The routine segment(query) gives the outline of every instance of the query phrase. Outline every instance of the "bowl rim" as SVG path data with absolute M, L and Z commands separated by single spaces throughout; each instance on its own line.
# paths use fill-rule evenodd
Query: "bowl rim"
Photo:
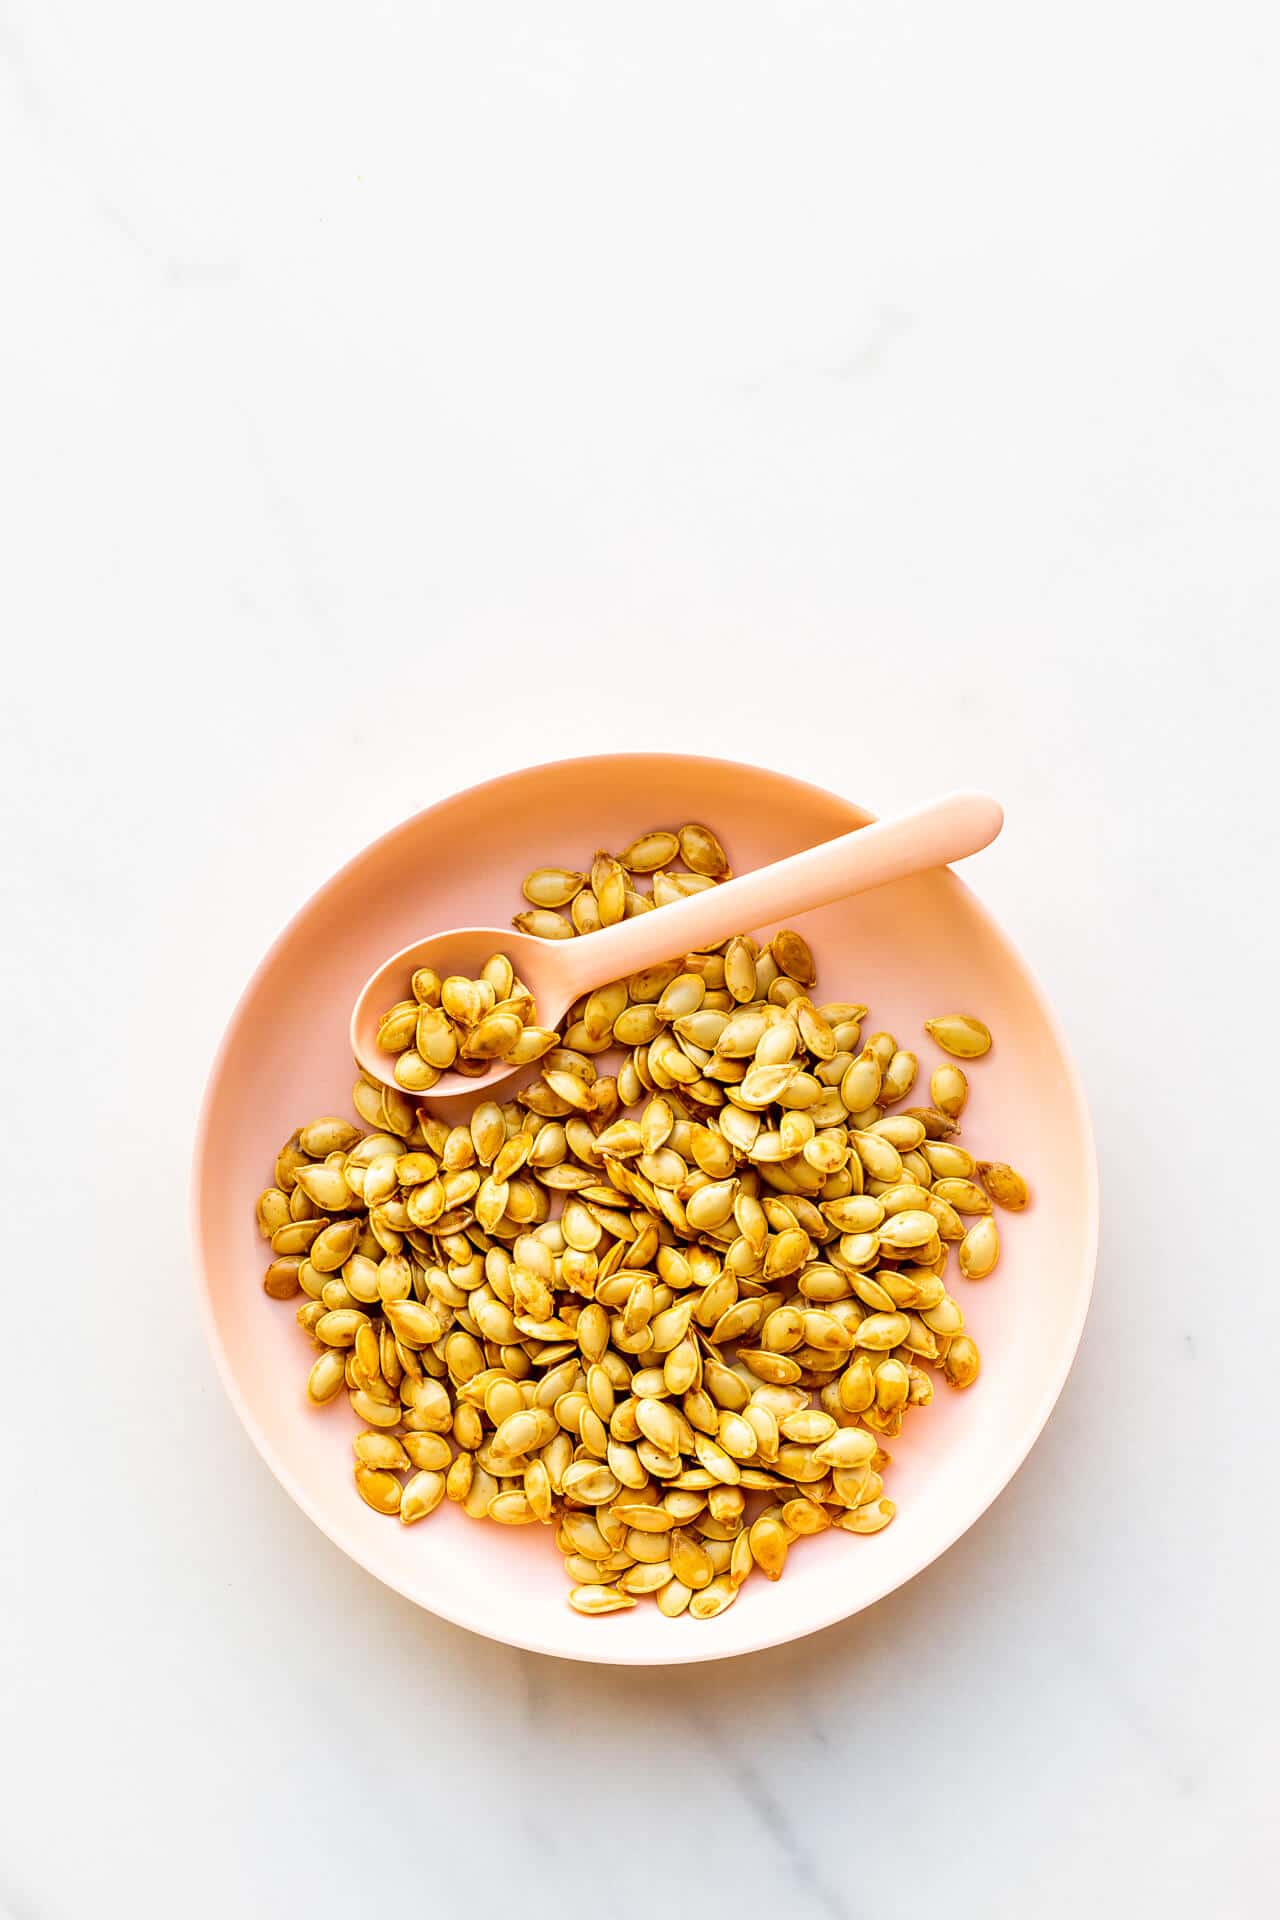
M 980 1519 L 1022 1468 L 1059 1399 L 1077 1356 L 1094 1291 L 1099 1235 L 1100 1192 L 1096 1142 L 1083 1081 L 1063 1027 L 1035 970 L 989 909 L 953 870 L 951 877 L 986 927 L 1014 958 L 1061 1056 L 1085 1159 L 1083 1286 L 1062 1358 L 1007 1458 L 981 1482 L 977 1496 L 956 1509 L 960 1518 L 906 1568 L 848 1606 L 840 1600 L 807 1625 L 774 1633 L 767 1625 L 745 1644 L 718 1648 L 713 1634 L 697 1635 L 694 1646 L 675 1635 L 671 1655 L 632 1650 L 606 1634 L 571 1649 L 543 1644 L 535 1635 L 492 1631 L 449 1606 L 426 1602 L 409 1585 L 372 1566 L 358 1546 L 339 1537 L 277 1454 L 241 1391 L 215 1317 L 200 1223 L 206 1195 L 204 1168 L 215 1099 L 243 1011 L 301 919 L 379 846 L 445 805 L 470 798 L 517 777 L 628 761 L 677 763 L 682 767 L 727 769 L 765 776 L 848 808 L 866 824 L 879 817 L 842 794 L 779 769 L 726 757 L 651 750 L 568 756 L 508 769 L 439 797 L 395 823 L 357 850 L 301 902 L 273 939 L 234 1003 L 209 1069 L 201 1097 L 191 1156 L 188 1219 L 198 1311 L 220 1381 L 251 1442 L 279 1484 L 314 1525 L 365 1572 L 421 1609 L 484 1638 L 528 1652 L 592 1664 L 661 1667 L 738 1658 L 820 1632 L 879 1603 L 945 1554 Z

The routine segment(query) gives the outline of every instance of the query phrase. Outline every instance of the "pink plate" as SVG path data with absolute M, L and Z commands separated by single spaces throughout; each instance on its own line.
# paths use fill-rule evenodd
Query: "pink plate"
M 973 1068 L 962 1139 L 979 1156 L 1013 1159 L 1034 1187 L 1030 1211 L 1000 1218 L 1004 1254 L 985 1283 L 951 1282 L 983 1355 L 982 1377 L 964 1394 L 940 1385 L 893 1446 L 885 1491 L 898 1505 L 897 1519 L 875 1537 L 831 1534 L 799 1543 L 779 1584 L 751 1579 L 733 1608 L 713 1622 L 668 1621 L 648 1602 L 620 1615 L 588 1620 L 569 1610 L 559 1555 L 545 1531 L 474 1523 L 450 1506 L 408 1530 L 366 1509 L 352 1486 L 350 1440 L 358 1425 L 344 1401 L 317 1412 L 304 1398 L 311 1347 L 295 1324 L 293 1304 L 270 1301 L 260 1287 L 266 1256 L 252 1213 L 281 1141 L 320 1113 L 351 1113 L 347 1025 L 355 994 L 382 957 L 436 927 L 503 922 L 520 907 L 520 879 L 537 864 L 585 867 L 598 845 L 617 850 L 647 827 L 703 819 L 718 831 L 739 873 L 844 832 L 870 817 L 848 801 L 769 770 L 689 756 L 637 754 L 588 758 L 523 770 L 470 789 L 409 819 L 351 861 L 296 915 L 261 964 L 234 1013 L 210 1076 L 194 1152 L 193 1225 L 197 1280 L 213 1350 L 228 1392 L 258 1450 L 291 1496 L 339 1546 L 389 1586 L 448 1620 L 516 1646 L 567 1657 L 633 1665 L 723 1658 L 795 1638 L 860 1611 L 927 1566 L 975 1521 L 1024 1460 L 1059 1395 L 1075 1354 L 1091 1295 L 1097 1237 L 1097 1177 L 1091 1127 L 1080 1083 L 1055 1018 L 1025 963 L 964 885 L 949 871 L 934 871 L 822 909 L 797 922 L 816 952 L 821 998 L 866 1001 L 870 1029 L 887 1028 L 921 1056 L 921 1084 L 940 1056 L 921 1029 L 924 1017 L 955 1010 L 977 1013 L 994 1029 L 994 1050 Z

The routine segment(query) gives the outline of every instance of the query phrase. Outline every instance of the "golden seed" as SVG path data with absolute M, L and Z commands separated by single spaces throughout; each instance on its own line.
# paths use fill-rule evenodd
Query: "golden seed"
M 299 1143 L 304 1153 L 316 1160 L 323 1160 L 330 1154 L 347 1152 L 359 1142 L 360 1130 L 351 1123 L 336 1116 L 326 1116 L 309 1124 L 300 1130 Z
M 1005 1162 L 978 1161 L 976 1170 L 987 1192 L 995 1203 L 1009 1211 L 1021 1211 L 1029 1204 L 1028 1184 L 1020 1174 Z
M 569 1603 L 577 1612 L 591 1616 L 601 1615 L 631 1609 L 637 1604 L 635 1598 L 613 1586 L 601 1584 L 580 1584 L 574 1586 L 569 1592 Z
M 357 1435 L 352 1443 L 357 1461 L 368 1467 L 391 1472 L 405 1471 L 410 1465 L 410 1457 L 401 1441 L 393 1435 L 370 1428 Z
M 437 1312 L 416 1300 L 406 1298 L 399 1300 L 384 1300 L 384 1315 L 399 1341 L 412 1348 L 421 1349 L 431 1345 L 443 1336 L 446 1326 Z
M 479 982 L 463 975 L 450 975 L 443 980 L 441 991 L 440 1008 L 446 1016 L 456 1023 L 468 1026 L 475 1024 L 488 1009 Z
M 563 1490 L 565 1495 L 587 1505 L 599 1505 L 614 1499 L 620 1490 L 619 1483 L 605 1464 L 583 1459 L 570 1465 L 563 1475 Z
M 975 1171 L 975 1162 L 965 1149 L 957 1146 L 952 1142 L 927 1140 L 921 1146 L 919 1152 L 935 1179 L 953 1178 L 970 1179 Z
M 692 1596 L 692 1590 L 673 1577 L 656 1595 L 656 1603 L 659 1611 L 669 1618 L 677 1618 L 688 1609 Z
M 757 1438 L 751 1423 L 741 1414 L 725 1410 L 721 1414 L 718 1424 L 718 1443 L 727 1455 L 740 1463 L 750 1461 L 757 1451 Z
M 1000 1249 L 999 1234 L 993 1217 L 986 1216 L 974 1222 L 959 1245 L 958 1260 L 961 1273 L 969 1280 L 976 1281 L 988 1277 L 998 1262 Z
M 956 1177 L 945 1177 L 935 1181 L 932 1191 L 933 1197 L 961 1214 L 989 1215 L 992 1207 L 991 1199 L 983 1188 L 968 1178 Z
M 888 1105 L 905 1097 L 914 1084 L 918 1070 L 918 1060 L 916 1055 L 908 1051 L 898 1050 L 891 1058 L 883 1074 L 880 1092 L 877 1097 Z
M 359 1117 L 369 1126 L 380 1129 L 383 1124 L 383 1085 L 371 1086 L 363 1079 L 355 1083 L 352 1092 L 352 1103 Z
M 412 1045 L 417 1023 L 419 1008 L 417 1001 L 413 999 L 397 1003 L 382 1015 L 376 1033 L 376 1042 L 380 1049 L 390 1053 L 398 1053 Z
M 799 1049 L 800 1043 L 797 1028 L 789 1021 L 781 1019 L 765 1029 L 756 1047 L 754 1057 L 755 1063 L 761 1067 L 786 1064 L 794 1059 Z
M 334 1398 L 344 1385 L 345 1377 L 345 1365 L 341 1351 L 331 1350 L 320 1355 L 311 1368 L 307 1383 L 307 1395 L 316 1406 L 326 1404 Z
M 679 854 L 679 842 L 676 835 L 666 830 L 654 829 L 632 841 L 618 857 L 620 864 L 631 873 L 647 875 L 669 864 Z
M 770 1581 L 777 1581 L 783 1572 L 791 1539 L 790 1530 L 778 1520 L 763 1515 L 754 1522 L 749 1530 L 752 1559 Z
M 780 1517 L 783 1523 L 793 1534 L 811 1536 L 826 1530 L 832 1525 L 831 1517 L 822 1506 L 813 1500 L 800 1496 L 788 1501 L 783 1505 Z
M 407 1457 L 407 1463 L 416 1468 L 445 1473 L 450 1467 L 452 1455 L 448 1441 L 442 1434 L 427 1432 L 406 1432 L 398 1442 Z M 390 1464 L 372 1460 L 369 1464 Z
M 463 1451 L 454 1458 L 446 1474 L 445 1486 L 446 1498 L 459 1505 L 466 1501 L 470 1493 L 473 1476 L 476 1470 L 473 1455 Z
M 893 1212 L 881 1223 L 878 1232 L 881 1247 L 902 1251 L 911 1251 L 928 1245 L 934 1237 L 937 1225 L 933 1215 L 922 1207 L 918 1209 L 913 1207 Z M 927 1207 L 927 1196 L 921 1194 L 921 1199 Z
M 504 1419 L 495 1431 L 493 1443 L 495 1453 L 516 1457 L 535 1451 L 551 1440 L 557 1432 L 557 1421 L 553 1412 L 540 1408 L 528 1408 L 511 1414 Z
M 825 1218 L 843 1234 L 859 1234 L 874 1233 L 885 1219 L 886 1211 L 881 1199 L 864 1194 L 853 1194 L 823 1204 L 821 1210 Z
M 400 1054 L 394 1063 L 393 1072 L 396 1081 L 405 1091 L 419 1093 L 429 1091 L 437 1082 L 440 1076 L 440 1069 L 426 1062 L 416 1050 L 410 1049 Z
M 416 969 L 411 978 L 411 990 L 414 1000 L 421 1005 L 439 1005 L 442 984 L 441 977 L 430 966 Z
M 968 1336 L 961 1334 L 952 1339 L 943 1362 L 943 1368 L 946 1378 L 953 1387 L 965 1389 L 977 1378 L 980 1366 L 979 1352 L 975 1343 Z
M 881 1361 L 876 1370 L 876 1406 L 885 1411 L 890 1411 L 904 1404 L 909 1391 L 910 1379 L 905 1364 L 893 1357 Z
M 902 1161 L 897 1148 L 881 1136 L 866 1130 L 854 1130 L 850 1136 L 851 1144 L 867 1173 L 872 1179 L 895 1184 L 902 1179 Z
M 679 829 L 678 840 L 680 856 L 691 872 L 717 879 L 728 878 L 731 870 L 721 843 L 711 829 L 696 823 L 690 823 Z
M 523 1029 L 521 1021 L 515 1014 L 495 1012 L 480 1019 L 466 1044 L 465 1051 L 469 1057 L 478 1060 L 505 1060 L 515 1046 Z
M 747 1071 L 736 1092 L 736 1100 L 749 1109 L 760 1110 L 775 1102 L 799 1070 L 796 1062 L 789 1061 L 776 1064 L 753 1064 Z
M 300 1273 L 306 1263 L 303 1254 L 291 1254 L 276 1257 L 269 1265 L 264 1276 L 263 1287 L 268 1296 L 280 1300 L 286 1300 L 292 1297 L 300 1290 Z
M 726 1059 L 752 1059 L 769 1025 L 764 1009 L 755 1006 L 748 1006 L 731 1015 L 721 1032 L 716 1051 Z
M 831 1026 L 807 997 L 802 996 L 792 1004 L 801 1036 L 807 1049 L 812 1057 L 821 1061 L 829 1061 L 837 1052 L 836 1040 Z
M 289 1194 L 296 1184 L 296 1173 L 298 1166 L 306 1162 L 307 1157 L 299 1145 L 299 1134 L 295 1132 L 289 1141 L 282 1147 L 275 1160 L 273 1174 L 276 1187 Z
M 889 1499 L 879 1499 L 842 1512 L 835 1521 L 835 1525 L 846 1531 L 859 1534 L 868 1534 L 877 1532 L 890 1523 L 896 1512 L 895 1504 Z
M 393 1405 L 375 1398 L 373 1394 L 360 1387 L 349 1392 L 350 1403 L 358 1418 L 369 1426 L 387 1428 L 401 1424 L 402 1412 L 398 1404 Z
M 445 1497 L 445 1475 L 438 1470 L 424 1469 L 415 1473 L 404 1486 L 400 1496 L 399 1516 L 403 1524 L 411 1524 L 432 1513 Z
M 460 1498 L 460 1503 L 469 1518 L 482 1519 L 488 1516 L 490 1503 L 497 1495 L 499 1483 L 489 1472 L 477 1463 L 473 1462 L 465 1489 Z M 470 1455 L 463 1456 L 469 1459 Z
M 659 1023 L 671 1023 L 695 1013 L 701 1005 L 706 993 L 706 983 L 701 975 L 689 972 L 678 975 L 664 989 L 657 1003 L 656 1016 Z
M 348 1219 L 334 1222 L 325 1226 L 312 1242 L 309 1249 L 310 1262 L 318 1272 L 329 1274 L 337 1272 L 354 1251 L 361 1232 L 359 1219 Z
M 760 1349 L 739 1348 L 738 1359 L 760 1380 L 773 1385 L 793 1385 L 800 1380 L 803 1370 L 799 1362 L 789 1356 Z
M 556 1045 L 558 1038 L 556 1030 L 526 1025 L 506 1058 L 509 1065 L 518 1066 L 530 1064 L 542 1057 Z
M 678 1527 L 667 1538 L 664 1556 L 668 1561 L 676 1578 L 695 1592 L 709 1585 L 714 1577 L 715 1570 L 704 1544 L 691 1533 Z
M 399 1480 L 391 1473 L 357 1463 L 354 1472 L 356 1487 L 363 1500 L 377 1512 L 388 1516 L 397 1514 L 400 1509 L 402 1490 Z
M 868 1130 L 875 1133 L 879 1138 L 889 1141 L 898 1151 L 900 1155 L 918 1148 L 927 1137 L 922 1121 L 905 1114 L 885 1116 L 874 1123 Z
M 968 1095 L 968 1080 L 962 1069 L 947 1062 L 940 1065 L 933 1071 L 930 1081 L 930 1093 L 934 1106 L 953 1119 L 958 1119 L 964 1108 Z
M 715 886 L 715 881 L 711 877 L 692 873 L 684 874 L 669 873 L 660 869 L 654 873 L 652 900 L 654 906 L 660 907 Z
M 870 1036 L 866 1044 L 868 1049 L 877 1059 L 883 1072 L 887 1070 L 892 1059 L 898 1050 L 896 1040 L 892 1033 L 885 1031 L 878 1031 Z
M 694 1193 L 686 1204 L 686 1214 L 690 1225 L 696 1232 L 713 1231 L 724 1224 L 732 1215 L 737 1182 L 730 1180 L 709 1182 Z
M 602 924 L 597 903 L 594 894 L 585 888 L 575 896 L 570 908 L 570 915 L 573 925 L 573 930 L 581 936 L 600 930 Z
M 855 1345 L 878 1352 L 886 1352 L 900 1344 L 909 1330 L 909 1323 L 905 1314 L 894 1312 L 867 1315 L 856 1329 L 854 1336 Z
M 575 928 L 572 922 L 556 911 L 537 908 L 513 916 L 512 925 L 519 931 L 544 939 L 561 939 L 574 937 Z
M 725 984 L 734 1001 L 744 1005 L 755 997 L 756 985 L 755 961 L 756 957 L 754 943 L 739 934 L 730 941 L 724 955 Z
M 832 1416 L 824 1411 L 807 1407 L 785 1414 L 780 1423 L 780 1431 L 788 1441 L 816 1447 L 830 1438 L 837 1430 L 836 1422 Z
M 547 867 L 537 869 L 525 878 L 522 888 L 525 897 L 534 908 L 553 909 L 568 904 L 580 891 L 586 883 L 586 875 L 562 868 Z
M 786 1277 L 798 1271 L 808 1260 L 812 1251 L 812 1243 L 808 1234 L 798 1227 L 791 1227 L 780 1232 L 771 1239 L 765 1253 L 763 1272 L 767 1281 Z
M 700 1620 L 713 1618 L 727 1610 L 736 1601 L 739 1590 L 726 1575 L 715 1579 L 700 1591 L 695 1591 L 689 1604 L 689 1611 L 692 1617 Z
M 502 1525 L 524 1525 L 534 1523 L 538 1518 L 522 1488 L 505 1489 L 490 1499 L 487 1509 L 487 1516 Z
M 327 1312 L 317 1323 L 315 1334 L 325 1345 L 336 1348 L 354 1347 L 358 1330 L 369 1325 L 367 1317 L 361 1310 L 353 1308 L 345 1308 Z
M 625 869 L 605 851 L 596 853 L 591 869 L 590 882 L 602 926 L 607 927 L 621 921 L 625 915 L 627 902 L 627 879 Z
M 790 929 L 783 929 L 774 934 L 769 950 L 780 972 L 804 987 L 812 986 L 816 979 L 816 971 L 811 951 L 802 936 Z
M 924 1021 L 925 1030 L 945 1052 L 962 1059 L 976 1058 L 986 1054 L 992 1045 L 991 1033 L 984 1023 L 970 1015 L 951 1014 Z
M 672 1570 L 666 1561 L 634 1566 L 625 1571 L 617 1583 L 619 1591 L 635 1596 L 651 1594 L 655 1596 L 673 1579 Z
M 878 1100 L 882 1079 L 880 1063 L 874 1054 L 865 1048 L 847 1069 L 840 1083 L 840 1095 L 845 1108 L 852 1114 L 861 1113 Z

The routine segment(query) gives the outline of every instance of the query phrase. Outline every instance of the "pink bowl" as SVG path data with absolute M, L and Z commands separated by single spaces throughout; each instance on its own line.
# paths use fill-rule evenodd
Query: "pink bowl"
M 311 1353 L 290 1306 L 269 1300 L 260 1287 L 267 1252 L 255 1229 L 252 1206 L 292 1128 L 324 1112 L 350 1113 L 349 1009 L 379 959 L 435 927 L 505 922 L 519 906 L 522 875 L 540 863 L 582 867 L 598 845 L 618 849 L 647 827 L 703 818 L 718 831 L 738 872 L 842 833 L 871 817 L 848 801 L 769 770 L 690 756 L 637 754 L 588 758 L 527 769 L 472 788 L 409 819 L 352 860 L 298 912 L 262 962 L 235 1010 L 212 1070 L 197 1135 L 192 1178 L 196 1281 L 218 1369 L 249 1434 L 281 1484 L 332 1540 L 386 1584 L 446 1619 L 516 1646 L 578 1659 L 631 1664 L 669 1664 L 726 1657 L 789 1640 L 846 1617 L 884 1596 L 933 1561 L 979 1517 L 1024 1460 L 1060 1393 L 1080 1339 L 1092 1288 L 1097 1236 L 1097 1173 L 1087 1105 L 1058 1024 L 1024 961 L 957 877 L 938 870 L 814 912 L 798 922 L 818 957 L 820 995 L 867 1002 L 870 1029 L 887 1028 L 920 1056 L 922 1084 L 940 1056 L 921 1028 L 924 1017 L 956 1009 L 979 1014 L 996 1034 L 992 1054 L 974 1065 L 962 1139 L 980 1157 L 1012 1159 L 1033 1185 L 1032 1209 L 1000 1220 L 1004 1253 L 994 1275 L 984 1283 L 951 1282 L 983 1355 L 982 1377 L 964 1394 L 942 1386 L 893 1445 L 885 1486 L 899 1514 L 883 1533 L 860 1539 L 837 1533 L 798 1543 L 780 1584 L 750 1579 L 734 1607 L 714 1622 L 668 1621 L 650 1603 L 616 1616 L 587 1620 L 569 1610 L 559 1556 L 546 1531 L 474 1523 L 450 1506 L 409 1530 L 369 1511 L 354 1493 L 350 1441 L 358 1425 L 344 1401 L 317 1412 L 303 1391 Z

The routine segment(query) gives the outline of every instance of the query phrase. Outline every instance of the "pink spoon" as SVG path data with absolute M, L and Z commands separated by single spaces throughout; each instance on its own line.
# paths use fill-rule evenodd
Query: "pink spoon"
M 353 1009 L 350 1031 L 353 1053 L 362 1070 L 389 1086 L 394 1086 L 394 1057 L 377 1046 L 377 1027 L 388 1007 L 408 996 L 410 976 L 419 968 L 474 977 L 490 954 L 503 951 L 534 998 L 537 1025 L 557 1028 L 569 1006 L 586 992 L 684 953 L 715 946 L 738 931 L 774 926 L 829 902 L 976 853 L 998 836 L 1004 818 L 1001 805 L 988 795 L 961 792 L 942 797 L 908 813 L 867 826 L 665 906 L 575 939 L 547 940 L 508 928 L 460 928 L 438 933 L 406 947 L 383 963 L 366 982 Z M 422 1098 L 430 1103 L 495 1094 L 506 1082 L 531 1070 L 498 1060 L 485 1074 L 472 1077 L 448 1071 Z

